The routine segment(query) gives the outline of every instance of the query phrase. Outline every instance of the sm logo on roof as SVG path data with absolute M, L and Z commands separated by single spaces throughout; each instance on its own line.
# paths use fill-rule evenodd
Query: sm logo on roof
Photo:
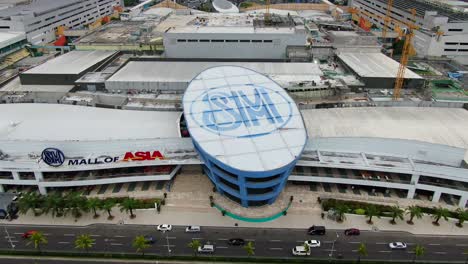
M 281 93 L 265 87 L 250 85 L 241 85 L 239 86 L 222 87 L 208 90 L 199 96 L 191 105 L 191 113 L 192 117 L 199 126 L 213 133 L 226 136 L 239 137 L 254 137 L 268 134 L 284 126 L 290 121 L 292 114 L 292 108 L 290 100 Z

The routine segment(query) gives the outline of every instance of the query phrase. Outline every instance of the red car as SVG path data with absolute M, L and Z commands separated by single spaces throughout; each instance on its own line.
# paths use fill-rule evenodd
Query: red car
M 32 231 L 28 231 L 22 234 L 22 238 L 25 238 L 26 239 L 30 237 L 34 234 L 38 232 L 37 231 L 31 230 Z
M 356 228 L 349 228 L 351 229 L 346 229 L 344 232 L 345 235 L 350 236 L 356 235 L 360 235 L 360 230 Z

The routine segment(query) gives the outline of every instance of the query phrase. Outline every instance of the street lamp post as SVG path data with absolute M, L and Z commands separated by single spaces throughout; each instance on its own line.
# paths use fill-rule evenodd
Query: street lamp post
M 171 251 L 169 242 L 169 238 L 167 233 L 166 237 L 167 245 L 168 252 L 170 255 Z
M 335 231 L 336 235 L 336 237 L 334 241 L 333 239 L 332 247 L 331 251 L 329 255 L 329 262 L 331 262 L 333 256 L 335 243 L 336 243 L 339 237 L 338 233 Z
M 15 245 L 12 241 L 10 236 L 7 230 L 6 225 L 4 228 L 6 234 L 8 238 L 9 244 L 10 242 L 11 247 L 14 251 L 15 248 Z

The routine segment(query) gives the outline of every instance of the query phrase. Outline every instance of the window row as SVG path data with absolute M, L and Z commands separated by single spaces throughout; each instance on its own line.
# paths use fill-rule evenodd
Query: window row
M 177 42 L 181 43 L 188 42 L 203 42 L 208 43 L 206 42 L 219 43 L 225 43 L 223 42 L 232 43 L 271 43 L 274 41 L 272 40 L 244 40 L 246 39 L 240 40 L 230 40 L 212 39 L 177 39 Z

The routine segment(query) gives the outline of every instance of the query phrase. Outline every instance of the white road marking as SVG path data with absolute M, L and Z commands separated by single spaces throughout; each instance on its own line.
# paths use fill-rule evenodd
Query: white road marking
M 304 243 L 304 240 L 297 240 L 296 242 L 300 243 Z
M 203 240 L 203 238 L 192 238 L 192 240 Z
M 23 233 L 15 233 L 13 234 L 20 235 L 25 234 Z
M 359 244 L 362 242 L 356 241 L 351 241 L 353 242 L 349 242 L 347 243 L 354 244 Z
M 115 246 L 121 246 L 124 244 L 118 243 L 110 243 L 110 245 Z
M 427 244 L 430 246 L 440 246 L 440 244 Z
M 5 239 L 9 239 L 14 238 L 14 236 L 5 236 Z
M 48 233 L 44 233 L 45 236 L 50 236 L 52 234 Z
M 75 234 L 64 234 L 64 236 L 75 236 Z
M 176 237 L 167 237 L 167 239 L 176 239 Z
M 447 254 L 447 252 L 433 252 L 436 254 Z
M 90 237 L 100 237 L 102 235 L 90 235 Z
M 226 241 L 230 239 L 220 238 L 222 239 L 216 239 L 220 241 Z
M 380 245 L 387 244 L 389 243 L 383 242 L 377 242 L 376 244 Z
M 331 244 L 335 242 L 333 241 L 322 241 L 322 243 L 327 244 Z
M 414 254 L 414 251 L 407 251 L 408 254 Z
M 57 243 L 61 244 L 70 244 L 70 242 L 62 241 Z
M 245 239 L 245 241 L 252 241 L 252 242 L 256 240 L 254 239 Z
M 16 243 L 20 242 L 16 240 L 11 240 L 9 242 Z
M 456 246 L 464 247 L 468 247 L 468 244 L 456 244 Z
M 352 252 L 357 252 L 359 250 L 352 250 Z
M 324 249 L 321 251 L 328 251 L 332 252 L 333 250 L 333 252 L 338 250 L 334 249 L 332 250 L 330 249 Z
M 269 240 L 269 242 L 281 242 L 283 240 Z
M 226 249 L 229 247 L 221 246 L 216 246 L 216 249 Z
M 117 236 L 113 236 L 116 238 L 125 238 L 127 236 L 115 235 Z
M 392 251 L 380 251 L 378 252 L 385 253 L 390 253 Z
M 283 250 L 283 248 L 268 248 L 271 250 Z

